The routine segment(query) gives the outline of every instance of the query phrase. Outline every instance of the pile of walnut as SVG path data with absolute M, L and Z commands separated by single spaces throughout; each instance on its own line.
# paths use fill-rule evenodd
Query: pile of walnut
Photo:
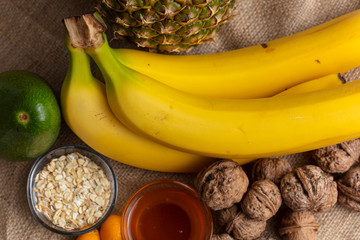
M 233 160 L 219 160 L 197 174 L 194 184 L 202 199 L 213 211 L 217 224 L 221 226 L 222 232 L 218 234 L 213 234 L 212 240 L 248 240 L 259 239 L 266 227 L 266 221 L 274 216 L 283 205 L 284 211 L 278 233 L 285 240 L 315 240 L 319 226 L 316 221 L 313 213 L 329 211 L 338 201 L 341 205 L 360 212 L 360 166 L 355 166 L 360 156 L 360 139 L 349 141 L 312 151 L 311 155 L 315 164 L 292 168 L 285 158 L 267 158 L 257 160 L 253 165 L 251 172 L 251 182 L 242 167 Z M 333 173 L 340 178 L 335 182 Z

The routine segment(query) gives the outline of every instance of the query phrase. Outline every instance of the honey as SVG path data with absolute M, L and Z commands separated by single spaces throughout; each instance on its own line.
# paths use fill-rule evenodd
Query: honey
M 171 180 L 160 180 L 149 184 L 140 189 L 130 200 L 124 210 L 123 217 L 123 229 L 124 239 L 141 240 L 210 240 L 212 232 L 212 223 L 211 214 L 207 207 L 199 198 L 196 192 L 190 187 L 180 182 Z

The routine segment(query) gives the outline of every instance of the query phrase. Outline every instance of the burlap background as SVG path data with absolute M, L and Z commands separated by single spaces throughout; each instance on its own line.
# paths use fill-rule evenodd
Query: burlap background
M 64 30 L 61 21 L 64 17 L 86 13 L 94 9 L 92 0 L 61 0 L 57 1 L 37 0 L 0 0 L 0 72 L 15 69 L 23 69 L 32 71 L 44 77 L 52 86 L 58 97 L 62 82 L 65 76 L 68 64 L 68 54 L 63 44 L 64 40 Z M 219 52 L 245 47 L 294 33 L 314 26 L 346 13 L 360 8 L 360 0 L 238 0 L 235 18 L 224 26 L 214 42 L 205 44 L 193 50 L 188 54 L 197 54 Z M 45 229 L 33 218 L 27 205 L 26 192 L 26 180 L 33 161 L 16 163 L 8 162 L 0 159 L 0 239 L 12 240 L 17 239 L 76 239 L 72 237 L 67 237 L 55 234 Z M 318 240 L 355 240 L 360 239 L 360 213 L 349 211 L 337 205 L 331 212 L 316 214 L 316 218 L 321 225 L 318 236 Z M 147 171 L 111 161 L 118 177 L 119 185 L 119 193 L 118 200 L 114 213 L 120 214 L 125 203 L 134 191 L 151 180 L 166 178 L 176 179 L 192 184 L 194 178 L 194 174 L 176 174 Z M 62 145 L 75 144 L 83 144 L 63 122 L 60 136 L 54 147 Z M 267 229 L 263 236 L 279 239 L 276 230 L 278 219 L 274 218 L 269 221 Z M 296 166 L 310 161 L 306 153 L 287 156 L 292 165 Z M 360 77 L 360 72 L 358 68 L 346 75 L 350 80 Z M 126 41 L 118 41 L 115 45 L 127 48 L 135 48 Z

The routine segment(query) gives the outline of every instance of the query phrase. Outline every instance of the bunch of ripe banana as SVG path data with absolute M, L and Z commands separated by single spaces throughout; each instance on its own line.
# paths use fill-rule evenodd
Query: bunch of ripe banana
M 360 137 L 360 81 L 343 84 L 336 73 L 348 71 L 360 64 L 360 11 L 355 11 L 311 29 L 257 46 L 216 54 L 179 56 L 150 53 L 142 51 L 110 48 L 104 33 L 105 27 L 93 14 L 63 19 L 68 32 L 67 45 L 71 59 L 69 69 L 61 91 L 61 102 L 64 118 L 70 128 L 87 144 L 109 158 L 134 166 L 151 170 L 174 172 L 189 172 L 196 171 L 218 158 L 231 158 L 242 164 L 257 158 L 289 154 L 306 151 Z M 105 85 L 91 74 L 89 56 L 95 61 L 105 79 Z

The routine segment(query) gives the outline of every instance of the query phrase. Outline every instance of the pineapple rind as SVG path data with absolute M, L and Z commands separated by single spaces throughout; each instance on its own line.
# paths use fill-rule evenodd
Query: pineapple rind
M 114 33 L 115 38 L 126 36 L 135 42 L 140 47 L 144 47 L 153 49 L 157 49 L 161 51 L 174 52 L 186 51 L 205 42 L 212 40 L 214 35 L 218 30 L 219 26 L 231 19 L 235 3 L 235 0 L 97 0 L 97 9 L 107 25 L 111 27 Z

